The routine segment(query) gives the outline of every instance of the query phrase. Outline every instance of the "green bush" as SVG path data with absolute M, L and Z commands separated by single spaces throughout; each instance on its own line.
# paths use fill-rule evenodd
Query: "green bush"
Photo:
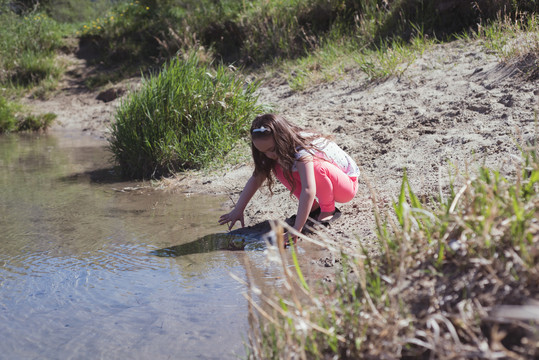
M 52 123 L 56 119 L 57 115 L 52 113 L 48 113 L 40 115 L 29 115 L 21 119 L 18 123 L 17 127 L 17 131 L 33 131 L 46 130 Z
M 161 1 L 158 5 L 153 0 L 143 0 L 131 2 L 121 2 L 105 15 L 83 26 L 81 41 L 85 43 L 91 43 L 100 56 L 98 60 L 113 63 L 120 59 L 125 60 L 128 53 L 130 62 L 157 62 L 174 54 L 178 51 L 186 52 L 201 45 L 212 52 L 216 59 L 229 63 L 238 63 L 258 66 L 273 61 L 277 58 L 294 58 L 305 54 L 319 44 L 321 36 L 325 34 L 337 23 L 346 23 L 346 29 L 351 30 L 354 25 L 354 16 L 361 7 L 353 1 L 331 0 L 302 0 L 270 2 L 261 0 L 248 2 L 237 0 L 226 0 L 217 2 L 212 0 Z
M 202 167 L 231 150 L 237 140 L 246 134 L 251 120 L 260 107 L 256 105 L 257 97 L 254 93 L 259 83 L 246 83 L 232 68 L 221 66 L 214 70 L 208 66 L 201 65 L 195 56 L 191 56 L 184 60 L 175 59 L 164 65 L 159 74 L 143 79 L 141 89 L 132 93 L 118 108 L 111 129 L 110 147 L 125 176 L 138 178 L 157 177 L 181 170 Z
M 319 43 L 320 37 L 329 30 L 338 17 L 343 1 L 329 1 L 307 0 L 309 1 L 271 2 L 260 3 L 258 8 L 247 11 L 241 20 L 243 24 L 243 31 L 246 35 L 242 45 L 241 52 L 242 60 L 259 64 L 278 58 L 293 58 L 304 55 L 310 50 L 314 49 Z
M 48 0 L 46 1 L 40 0 L 40 4 L 45 11 L 56 21 L 64 23 L 74 23 L 87 21 L 100 15 L 107 11 L 115 1 L 113 0 Z
M 5 133 L 21 131 L 33 131 L 46 130 L 52 123 L 56 119 L 56 115 L 52 113 L 48 113 L 39 115 L 22 115 L 21 111 L 21 107 L 18 103 L 11 102 L 0 95 L 0 134 Z

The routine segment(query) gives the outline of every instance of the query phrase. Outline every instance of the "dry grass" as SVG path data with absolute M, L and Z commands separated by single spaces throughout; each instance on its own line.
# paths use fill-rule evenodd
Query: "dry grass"
M 384 213 L 379 209 L 375 209 L 380 243 L 380 257 L 369 256 L 365 248 L 359 252 L 337 247 L 330 238 L 302 237 L 307 241 L 317 242 L 333 250 L 341 259 L 342 266 L 335 283 L 309 287 L 304 280 L 293 249 L 286 251 L 278 247 L 268 247 L 268 257 L 282 268 L 283 285 L 280 289 L 260 289 L 251 283 L 249 297 L 252 308 L 252 326 L 250 339 L 251 359 L 464 359 L 530 359 L 539 357 L 539 152 L 536 144 L 527 144 L 513 178 L 505 179 L 498 172 L 483 168 L 474 175 L 468 173 L 459 175 L 460 188 L 452 187 L 449 194 L 440 195 L 437 204 L 427 207 L 415 196 L 405 175 L 400 195 L 391 212 Z M 278 238 L 286 224 L 280 223 L 273 226 Z

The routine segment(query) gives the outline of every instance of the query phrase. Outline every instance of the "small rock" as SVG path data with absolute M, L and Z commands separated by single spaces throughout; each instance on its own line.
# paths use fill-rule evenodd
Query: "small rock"
M 510 94 L 507 94 L 500 98 L 499 103 L 502 104 L 507 107 L 512 107 L 514 103 L 513 98 L 514 97 Z
M 339 126 L 332 131 L 335 133 L 342 133 L 344 130 L 345 129 L 341 126 Z

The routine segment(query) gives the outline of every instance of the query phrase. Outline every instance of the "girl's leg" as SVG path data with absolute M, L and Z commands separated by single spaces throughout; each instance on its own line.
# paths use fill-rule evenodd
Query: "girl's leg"
M 275 164 L 274 173 L 277 179 L 290 191 L 292 188 L 292 184 L 290 184 L 284 176 L 282 168 L 279 164 Z M 301 182 L 300 177 L 298 172 L 292 172 L 295 188 L 293 194 L 298 200 L 301 192 Z M 312 206 L 311 211 L 315 210 L 319 207 L 318 203 L 315 198 L 315 201 Z
M 292 188 L 292 184 L 285 178 L 284 173 L 281 166 L 278 164 L 276 164 L 274 170 L 275 175 L 278 180 L 279 180 L 290 192 Z M 295 197 L 299 199 L 299 198 L 301 191 L 301 183 L 298 172 L 293 172 L 293 179 L 295 186 L 294 193 L 293 193 Z
M 331 163 L 315 157 L 313 161 L 316 184 L 316 196 L 318 199 L 322 213 L 333 213 L 335 210 L 335 202 L 344 203 L 349 202 L 356 195 L 358 187 L 358 182 L 356 178 L 351 178 L 338 167 Z

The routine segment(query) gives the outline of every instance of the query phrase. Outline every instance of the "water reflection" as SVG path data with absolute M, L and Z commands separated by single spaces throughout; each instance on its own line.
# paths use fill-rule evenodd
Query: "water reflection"
M 269 222 L 265 222 L 249 227 L 239 229 L 225 233 L 216 233 L 205 235 L 191 242 L 186 243 L 152 251 L 150 254 L 162 257 L 176 257 L 202 253 L 208 253 L 216 251 L 245 251 L 262 250 L 266 247 L 268 240 L 266 235 L 271 229 Z
M 123 182 L 111 164 L 105 143 L 94 138 L 63 135 L 58 137 L 46 135 L 0 136 L 0 293 L 0 354 L 6 358 L 119 358 L 234 359 L 242 356 L 248 327 L 246 302 L 241 294 L 244 287 L 229 276 L 231 272 L 245 279 L 245 262 L 263 264 L 261 251 L 216 251 L 223 248 L 222 227 L 216 225 L 223 199 L 209 197 L 195 197 L 152 191 L 150 184 Z M 242 234 L 246 244 L 261 242 Z M 272 279 L 261 264 L 259 273 Z M 165 249 L 170 252 L 165 257 L 159 256 Z

